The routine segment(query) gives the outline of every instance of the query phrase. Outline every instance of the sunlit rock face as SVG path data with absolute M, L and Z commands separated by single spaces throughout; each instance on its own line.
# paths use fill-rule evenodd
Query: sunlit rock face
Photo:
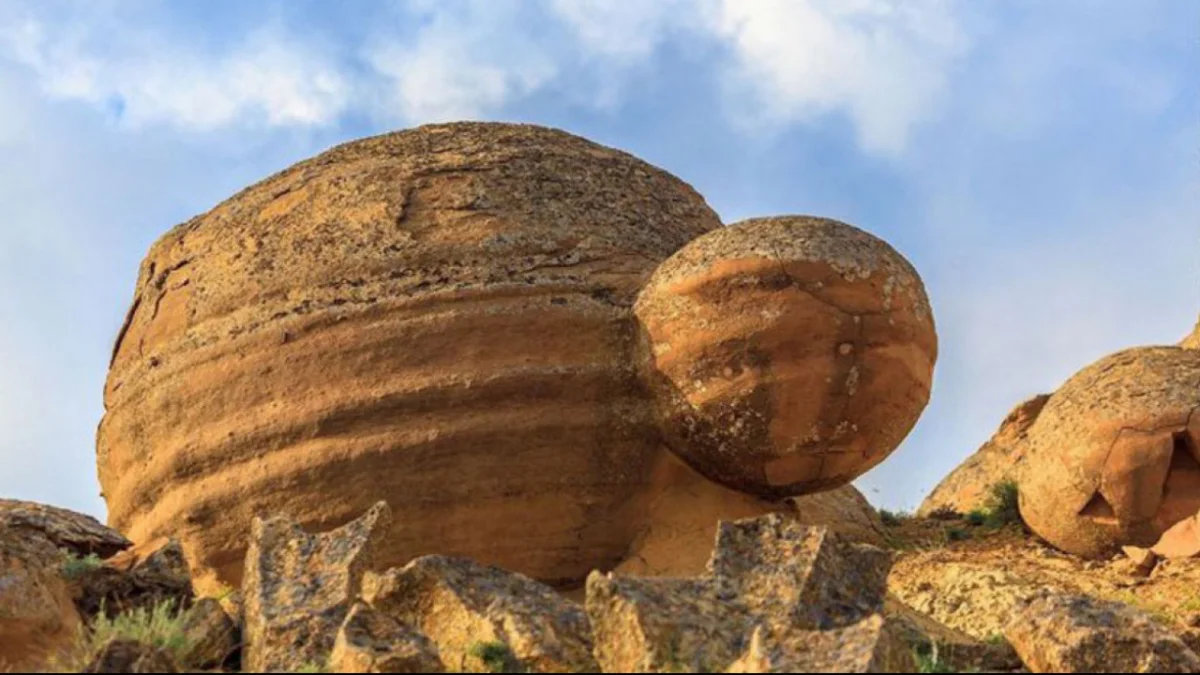
M 396 514 L 380 562 L 399 565 L 425 552 L 465 556 L 552 582 L 581 581 L 590 570 L 617 564 L 639 526 L 626 512 L 648 488 L 661 447 L 653 416 L 635 374 L 635 297 L 656 267 L 691 240 L 720 226 L 718 218 L 687 184 L 633 157 L 559 131 L 520 125 L 464 123 L 426 127 L 345 144 L 269 178 L 175 229 L 154 245 L 141 269 L 132 306 L 115 348 L 98 439 L 99 472 L 113 526 L 137 542 L 169 535 L 181 540 L 199 576 L 237 583 L 253 515 L 286 513 L 310 529 L 329 529 L 386 499 Z
M 1079 372 L 1051 397 L 1028 433 L 1028 442 L 1019 475 L 1022 517 L 1033 531 L 1059 549 L 1085 557 L 1102 557 L 1126 545 L 1149 547 L 1171 526 L 1195 515 L 1200 507 L 1200 351 L 1169 347 L 1128 349 L 1103 359 Z
M 767 498 L 788 497 L 843 486 L 885 459 L 909 433 L 929 400 L 937 343 L 932 311 L 923 285 L 915 269 L 887 243 L 848 224 L 804 215 L 746 220 L 696 239 L 660 266 L 639 297 L 636 312 L 643 328 L 639 369 L 655 399 L 660 426 L 672 451 L 712 481 Z

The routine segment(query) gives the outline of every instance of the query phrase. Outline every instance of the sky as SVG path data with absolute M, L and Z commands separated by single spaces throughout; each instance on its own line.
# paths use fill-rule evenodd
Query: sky
M 157 236 L 263 177 L 345 140 L 432 122 L 465 119 L 521 121 L 558 127 L 634 154 L 692 183 L 727 223 L 757 215 L 812 214 L 850 222 L 889 241 L 918 267 L 931 297 L 941 341 L 932 400 L 913 433 L 889 460 L 857 482 L 875 506 L 913 509 L 936 483 L 989 437 L 1012 406 L 1033 394 L 1051 391 L 1077 370 L 1110 352 L 1136 345 L 1176 343 L 1200 314 L 1200 2 L 1193 0 L 558 0 L 288 0 L 177 2 L 154 0 L 0 0 L 0 496 L 40 501 L 105 516 L 94 467 L 94 438 L 111 347 L 132 295 L 140 260 Z

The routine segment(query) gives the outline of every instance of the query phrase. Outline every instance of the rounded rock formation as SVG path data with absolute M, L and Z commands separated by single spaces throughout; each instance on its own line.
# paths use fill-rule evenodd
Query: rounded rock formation
M 922 282 L 913 267 L 887 243 L 850 225 L 827 219 L 797 216 L 748 220 L 707 234 L 689 244 L 660 266 L 639 297 L 635 310 L 641 324 L 640 373 L 653 395 L 667 443 L 676 454 L 708 478 L 729 487 L 770 499 L 836 488 L 847 483 L 884 460 L 909 433 L 928 401 L 937 346 L 933 317 Z
M 1191 333 L 1181 341 L 1180 346 L 1186 349 L 1200 349 L 1200 320 L 1199 320 Z
M 1021 517 L 1036 534 L 1063 551 L 1089 558 L 1105 556 L 1127 545 L 1151 547 L 1169 527 L 1198 513 L 1200 502 L 1200 351 L 1169 347 L 1128 349 L 1103 359 L 1079 372 L 1051 397 L 1028 433 L 1024 459 L 1019 472 Z
M 286 513 L 312 529 L 331 529 L 386 498 L 396 514 L 380 563 L 394 566 L 426 553 L 466 556 L 554 583 L 581 581 L 590 570 L 619 562 L 637 525 L 621 511 L 650 480 L 651 468 L 662 451 L 632 364 L 637 332 L 630 307 L 655 266 L 693 239 L 721 225 L 702 197 L 680 180 L 634 157 L 559 131 L 523 125 L 465 123 L 430 126 L 350 143 L 286 169 L 177 228 L 154 245 L 141 270 L 132 307 L 115 348 L 98 439 L 99 473 L 113 526 L 138 542 L 169 535 L 180 539 L 197 574 L 238 581 L 253 515 Z

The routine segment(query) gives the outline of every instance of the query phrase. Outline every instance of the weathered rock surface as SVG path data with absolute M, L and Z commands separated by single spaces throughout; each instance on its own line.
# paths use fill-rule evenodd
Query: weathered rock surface
M 0 499 L 0 529 L 37 533 L 58 548 L 81 557 L 92 555 L 105 559 L 133 546 L 130 542 L 117 532 L 103 525 L 92 517 L 55 507 L 31 502 L 4 499 Z
M 1029 669 L 1035 672 L 1074 673 L 1200 673 L 1200 659 L 1175 635 L 1143 612 L 1123 604 L 1102 601 L 1082 596 L 1051 594 L 1036 599 L 1020 608 L 1004 632 Z
M 987 640 L 981 640 L 944 625 L 925 615 L 914 611 L 896 599 L 888 598 L 885 613 L 891 628 L 913 652 L 936 657 L 936 661 L 947 666 L 954 672 L 1014 672 L 1020 670 L 1023 664 L 1012 646 L 1005 640 L 997 640 L 994 635 Z
M 0 672 L 36 671 L 72 645 L 82 625 L 67 585 L 61 575 L 62 553 L 46 538 L 26 528 L 0 524 Z
M 1064 551 L 1088 558 L 1107 556 L 1126 545 L 1151 547 L 1168 528 L 1200 511 L 1200 351 L 1168 347 L 1129 349 L 1105 358 L 1077 373 L 1051 398 L 1030 430 L 1021 475 L 1021 515 L 1028 526 L 1043 539 Z
M 187 640 L 187 646 L 180 658 L 181 664 L 186 667 L 203 670 L 220 668 L 240 647 L 238 628 L 217 600 L 210 598 L 204 598 L 197 601 L 186 614 L 182 622 L 182 631 Z
M 1182 520 L 1166 531 L 1154 545 L 1149 553 L 1154 556 L 1168 559 L 1191 558 L 1200 556 L 1200 514 Z
M 291 519 L 282 516 L 264 520 L 256 518 L 252 525 L 242 592 L 244 597 L 243 651 L 243 669 L 252 672 L 295 671 L 312 664 L 324 664 L 332 651 L 338 630 L 361 594 L 363 577 L 369 570 L 377 568 L 379 559 L 377 552 L 380 539 L 390 526 L 390 511 L 386 503 L 379 502 L 358 519 L 327 533 L 310 535 Z
M 96 453 L 112 526 L 139 542 L 172 535 L 183 543 L 200 583 L 210 574 L 237 585 L 252 516 L 286 511 L 315 531 L 340 525 L 384 497 L 397 514 L 381 559 L 395 566 L 427 553 L 463 556 L 553 582 L 581 582 L 593 568 L 612 568 L 627 550 L 638 523 L 620 512 L 647 484 L 660 444 L 633 367 L 637 327 L 630 308 L 649 273 L 687 242 L 721 225 L 716 215 L 689 185 L 633 157 L 559 131 L 523 125 L 468 123 L 428 126 L 342 145 L 271 177 L 173 230 L 153 246 L 141 270 L 132 307 L 115 347 Z
M 730 489 L 707 479 L 671 453 L 664 453 L 651 479 L 652 488 L 639 517 L 644 524 L 633 543 L 625 559 L 614 571 L 623 576 L 684 577 L 698 576 L 705 573 L 719 521 L 745 519 L 773 513 L 788 515 L 804 525 L 824 526 L 853 540 L 880 546 L 884 545 L 883 528 L 878 513 L 853 486 L 791 499 L 772 502 Z
M 104 612 L 108 617 L 139 608 L 150 609 L 162 603 L 169 602 L 182 611 L 191 606 L 194 596 L 190 573 L 182 548 L 177 541 L 171 540 L 127 550 L 105 561 L 101 566 L 83 572 L 70 582 L 76 605 L 83 616 L 90 618 Z
M 149 673 L 178 673 L 179 669 L 170 656 L 162 650 L 137 641 L 127 640 L 114 640 L 103 647 L 90 663 L 83 669 L 83 673 L 132 673 L 136 674 Z
M 594 633 L 596 658 L 605 672 L 724 671 L 756 672 L 776 668 L 824 668 L 854 672 L 878 669 L 902 673 L 911 668 L 911 653 L 898 647 L 881 616 L 890 555 L 872 547 L 850 543 L 824 528 L 809 528 L 777 513 L 750 520 L 721 524 L 707 576 L 689 579 L 663 578 L 625 578 L 595 572 L 588 580 L 587 609 Z
M 1017 480 L 1018 466 L 1023 458 L 1026 434 L 1050 398 L 1049 394 L 1042 394 L 1022 402 L 1011 411 L 995 434 L 973 455 L 946 477 L 923 502 L 916 515 L 928 518 L 935 513 L 947 511 L 964 514 L 983 507 L 993 486 L 999 483 Z
M 658 414 L 670 449 L 704 475 L 723 485 L 769 498 L 793 496 L 845 485 L 886 458 L 908 434 L 928 401 L 937 345 L 932 313 L 921 280 L 910 264 L 887 243 L 851 226 L 827 219 L 797 216 L 748 220 L 698 237 L 660 266 L 639 296 L 635 311 L 642 325 L 640 373 L 654 395 Z
M 426 637 L 389 617 L 362 604 L 358 604 L 350 612 L 338 633 L 326 672 L 337 673 L 441 673 L 445 670 L 436 646 Z
M 594 672 L 596 668 L 588 619 L 582 608 L 561 597 L 552 589 L 524 576 L 477 564 L 464 559 L 430 556 L 417 559 L 402 569 L 393 569 L 383 574 L 369 574 L 364 583 L 363 597 L 372 607 L 401 623 L 415 628 L 435 643 L 443 663 L 453 670 L 473 670 L 482 667 L 473 653 L 476 646 L 499 643 L 507 646 L 516 660 L 534 672 Z
M 1200 349 L 1200 320 L 1198 320 L 1197 324 L 1193 331 L 1185 338 L 1181 341 L 1180 346 L 1186 349 Z

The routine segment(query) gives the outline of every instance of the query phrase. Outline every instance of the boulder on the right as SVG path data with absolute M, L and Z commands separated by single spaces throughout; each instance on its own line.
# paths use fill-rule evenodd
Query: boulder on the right
M 1187 349 L 1200 349 L 1200 320 L 1198 320 L 1196 325 L 1192 332 L 1180 342 L 1180 347 Z
M 1151 547 L 1168 529 L 1200 511 L 1200 350 L 1171 347 L 1144 347 L 1117 352 L 1080 371 L 1051 397 L 1029 431 L 1019 476 L 1021 516 L 1035 533 L 1062 551 L 1089 558 L 1101 558 L 1127 545 Z

